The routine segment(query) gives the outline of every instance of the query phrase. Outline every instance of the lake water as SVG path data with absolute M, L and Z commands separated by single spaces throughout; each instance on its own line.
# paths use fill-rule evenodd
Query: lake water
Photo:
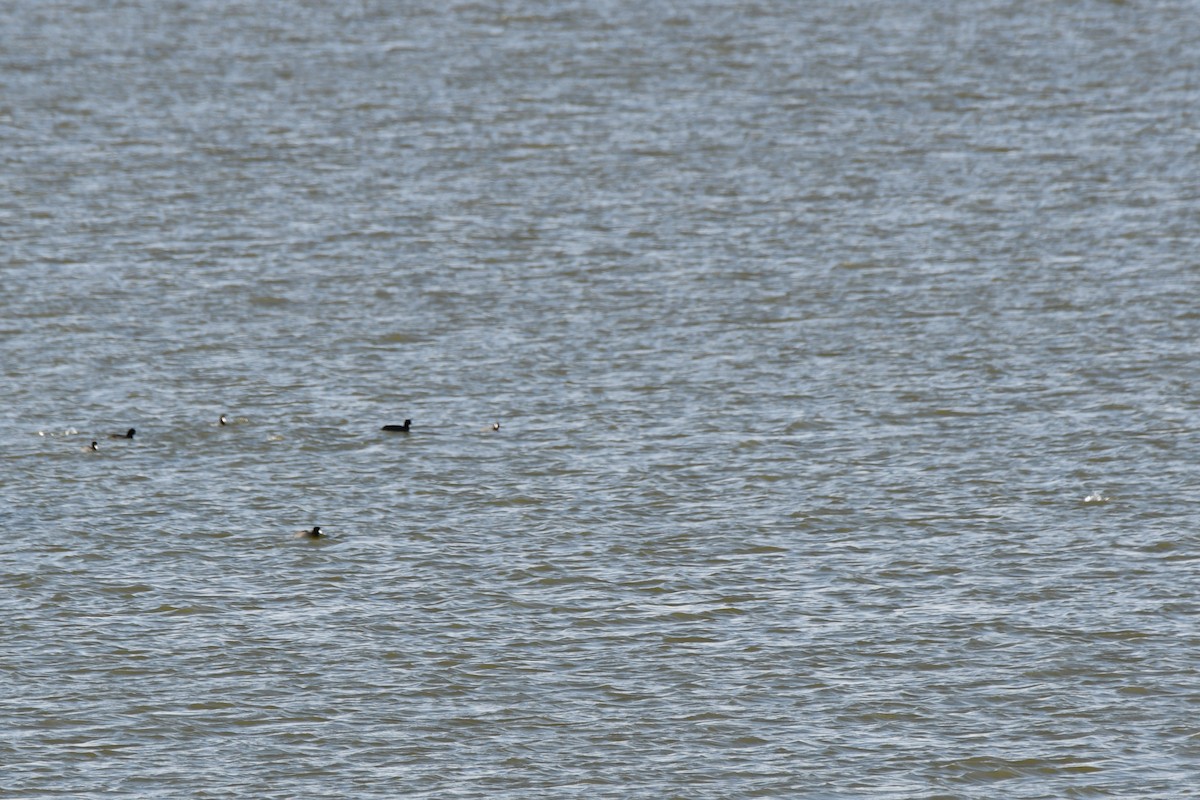
M 0 515 L 0 796 L 18 798 L 1183 798 L 1200 786 L 1200 468 L 1200 264 L 1200 13 L 1184 0 L 691 2 L 485 0 L 455 3 L 15 0 L 0 14 Z M 292 534 L 316 524 L 329 538 L 311 543 Z M 379 431 L 411 417 L 411 434 Z

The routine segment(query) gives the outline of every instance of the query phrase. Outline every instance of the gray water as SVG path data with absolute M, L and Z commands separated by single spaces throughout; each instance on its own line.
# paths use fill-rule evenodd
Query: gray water
M 0 525 L 0 795 L 5 797 L 818 798 L 1196 797 L 1200 759 L 1197 343 L 1200 338 L 1200 13 L 1184 0 L 895 2 L 286 2 L 15 0 L 0 12 Z M 330 536 L 314 543 L 292 535 L 315 524 Z M 411 417 L 410 435 L 379 431 Z

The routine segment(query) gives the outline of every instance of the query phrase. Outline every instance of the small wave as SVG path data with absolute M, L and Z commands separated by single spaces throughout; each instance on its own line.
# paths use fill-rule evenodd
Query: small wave
M 38 431 L 37 435 L 41 437 L 59 438 L 79 435 L 79 431 L 73 428 L 69 428 L 63 431 Z

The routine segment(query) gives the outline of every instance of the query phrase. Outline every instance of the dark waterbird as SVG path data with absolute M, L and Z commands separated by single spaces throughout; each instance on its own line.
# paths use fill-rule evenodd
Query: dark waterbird
M 315 526 L 310 530 L 304 530 L 296 533 L 294 538 L 313 539 L 325 538 L 326 534 L 322 533 L 319 526 Z
M 135 435 L 136 431 L 134 428 L 130 428 L 125 434 L 110 434 L 109 437 L 111 439 L 133 439 Z
M 407 433 L 410 431 L 411 419 L 405 419 L 403 425 L 386 425 L 382 426 L 381 430 L 391 432 L 402 432 Z

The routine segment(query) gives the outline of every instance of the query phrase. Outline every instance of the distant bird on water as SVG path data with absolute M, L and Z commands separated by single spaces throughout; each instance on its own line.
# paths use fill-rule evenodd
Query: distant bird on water
M 92 441 L 89 447 L 82 448 L 82 452 L 98 452 L 98 447 L 96 441 Z
M 134 428 L 130 428 L 125 434 L 110 434 L 109 437 L 111 439 L 133 439 L 135 435 L 136 431 Z
M 500 429 L 500 422 L 494 422 L 488 430 L 494 432 L 498 432 Z
M 382 426 L 381 430 L 391 432 L 402 432 L 407 433 L 410 431 L 411 419 L 405 419 L 403 425 L 386 425 Z
M 219 420 L 219 425 L 224 426 L 228 424 L 228 421 L 226 415 L 220 415 Z
M 315 526 L 310 530 L 304 530 L 296 533 L 294 538 L 315 539 L 326 538 L 326 534 L 322 533 L 319 526 Z

